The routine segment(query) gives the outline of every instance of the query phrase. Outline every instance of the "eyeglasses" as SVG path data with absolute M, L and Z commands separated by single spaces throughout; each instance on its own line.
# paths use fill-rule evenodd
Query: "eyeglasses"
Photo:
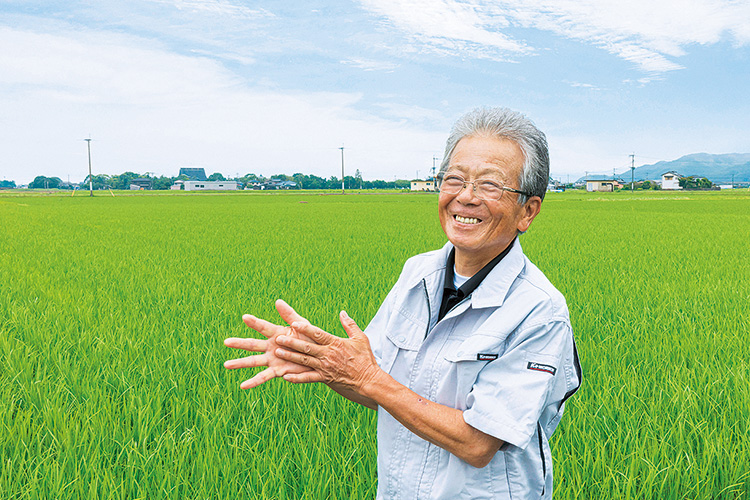
M 529 193 L 505 186 L 501 181 L 492 179 L 477 179 L 472 182 L 467 181 L 461 176 L 454 174 L 449 174 L 443 178 L 440 188 L 440 192 L 451 195 L 459 194 L 467 184 L 472 184 L 473 191 L 478 198 L 485 201 L 499 201 L 502 197 L 505 191 L 521 194 L 531 197 L 532 195 Z

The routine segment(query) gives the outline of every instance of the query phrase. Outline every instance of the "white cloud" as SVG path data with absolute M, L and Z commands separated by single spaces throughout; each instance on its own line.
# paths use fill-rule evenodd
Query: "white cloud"
M 500 32 L 499 28 L 507 27 L 508 23 L 502 16 L 488 16 L 478 8 L 476 4 L 449 0 L 422 0 L 407 2 L 396 0 L 363 0 L 363 4 L 372 11 L 385 17 L 398 28 L 410 35 L 413 39 L 438 52 L 445 53 L 459 53 L 483 58 L 506 59 L 509 55 L 530 52 L 524 43 L 514 40 Z
M 390 72 L 398 68 L 398 64 L 392 63 L 394 62 L 368 60 L 356 58 L 350 58 L 352 59 L 342 60 L 341 63 L 353 66 L 361 69 L 365 71 L 383 71 Z
M 633 0 L 626 2 L 615 0 L 509 0 L 493 1 L 443 0 L 439 1 L 401 2 L 394 0 L 361 0 L 367 8 L 388 18 L 390 22 L 424 44 L 432 45 L 435 50 L 461 55 L 501 59 L 513 55 L 533 52 L 533 48 L 502 33 L 505 28 L 512 27 L 541 29 L 569 38 L 592 44 L 634 64 L 646 72 L 657 73 L 682 68 L 674 59 L 684 55 L 687 47 L 693 44 L 712 44 L 730 36 L 739 45 L 750 43 L 750 2 L 743 0 Z
M 0 153 L 0 176 L 26 183 L 38 175 L 54 175 L 80 182 L 87 173 L 85 138 L 91 134 L 95 170 L 100 173 L 119 173 L 127 170 L 175 176 L 181 165 L 202 165 L 210 172 L 269 174 L 303 172 L 326 176 L 339 175 L 341 143 L 346 145 L 347 168 L 361 170 L 365 178 L 411 177 L 415 169 L 431 165 L 432 151 L 442 148 L 443 135 L 427 132 L 404 120 L 387 120 L 356 110 L 362 95 L 350 92 L 309 92 L 287 93 L 249 88 L 223 66 L 210 59 L 173 54 L 152 41 L 130 36 L 79 30 L 44 34 L 1 28 L 0 33 L 0 105 L 5 119 L 0 122 L 0 132 L 6 145 Z
M 212 14 L 253 19 L 260 17 L 271 17 L 274 15 L 264 9 L 251 9 L 233 2 L 224 0 L 147 0 L 152 3 L 170 5 L 180 10 L 191 12 L 204 12 Z

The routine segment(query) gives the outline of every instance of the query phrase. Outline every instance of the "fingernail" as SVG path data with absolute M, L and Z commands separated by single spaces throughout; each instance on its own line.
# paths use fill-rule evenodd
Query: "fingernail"
M 341 313 L 345 318 L 350 319 L 350 318 L 347 313 L 347 312 L 342 310 Z

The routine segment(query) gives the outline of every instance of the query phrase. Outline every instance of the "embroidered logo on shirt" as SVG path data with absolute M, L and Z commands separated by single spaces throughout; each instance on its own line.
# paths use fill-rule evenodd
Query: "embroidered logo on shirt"
M 555 367 L 550 365 L 533 362 L 528 362 L 527 369 L 532 370 L 545 372 L 555 376 L 556 371 Z
M 477 360 L 480 361 L 492 361 L 497 359 L 498 358 L 498 354 L 486 353 L 478 353 L 477 356 Z

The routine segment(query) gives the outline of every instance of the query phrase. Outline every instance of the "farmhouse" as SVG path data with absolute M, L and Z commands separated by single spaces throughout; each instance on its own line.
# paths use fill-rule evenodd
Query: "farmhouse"
M 613 192 L 615 188 L 621 188 L 622 184 L 615 179 L 586 179 L 586 190 L 589 192 Z
M 187 176 L 188 180 L 195 181 L 206 181 L 207 179 L 204 168 L 184 167 L 186 168 L 180 168 L 179 176 Z
M 235 181 L 184 181 L 178 180 L 172 185 L 170 189 L 175 190 L 183 190 L 187 191 L 202 190 L 235 190 L 239 189 L 239 184 Z
M 677 190 L 682 189 L 679 185 L 680 174 L 674 171 L 670 171 L 662 174 L 661 177 L 661 186 L 663 190 Z
M 423 181 L 421 180 L 412 180 L 411 183 L 411 191 L 436 191 L 436 183 L 432 180 Z
M 136 178 L 131 180 L 130 185 L 130 190 L 152 190 L 152 180 L 148 178 Z
M 297 183 L 293 181 L 289 181 L 278 179 L 270 179 L 272 180 L 261 182 L 255 182 L 247 184 L 245 187 L 246 190 L 281 190 L 296 189 Z

